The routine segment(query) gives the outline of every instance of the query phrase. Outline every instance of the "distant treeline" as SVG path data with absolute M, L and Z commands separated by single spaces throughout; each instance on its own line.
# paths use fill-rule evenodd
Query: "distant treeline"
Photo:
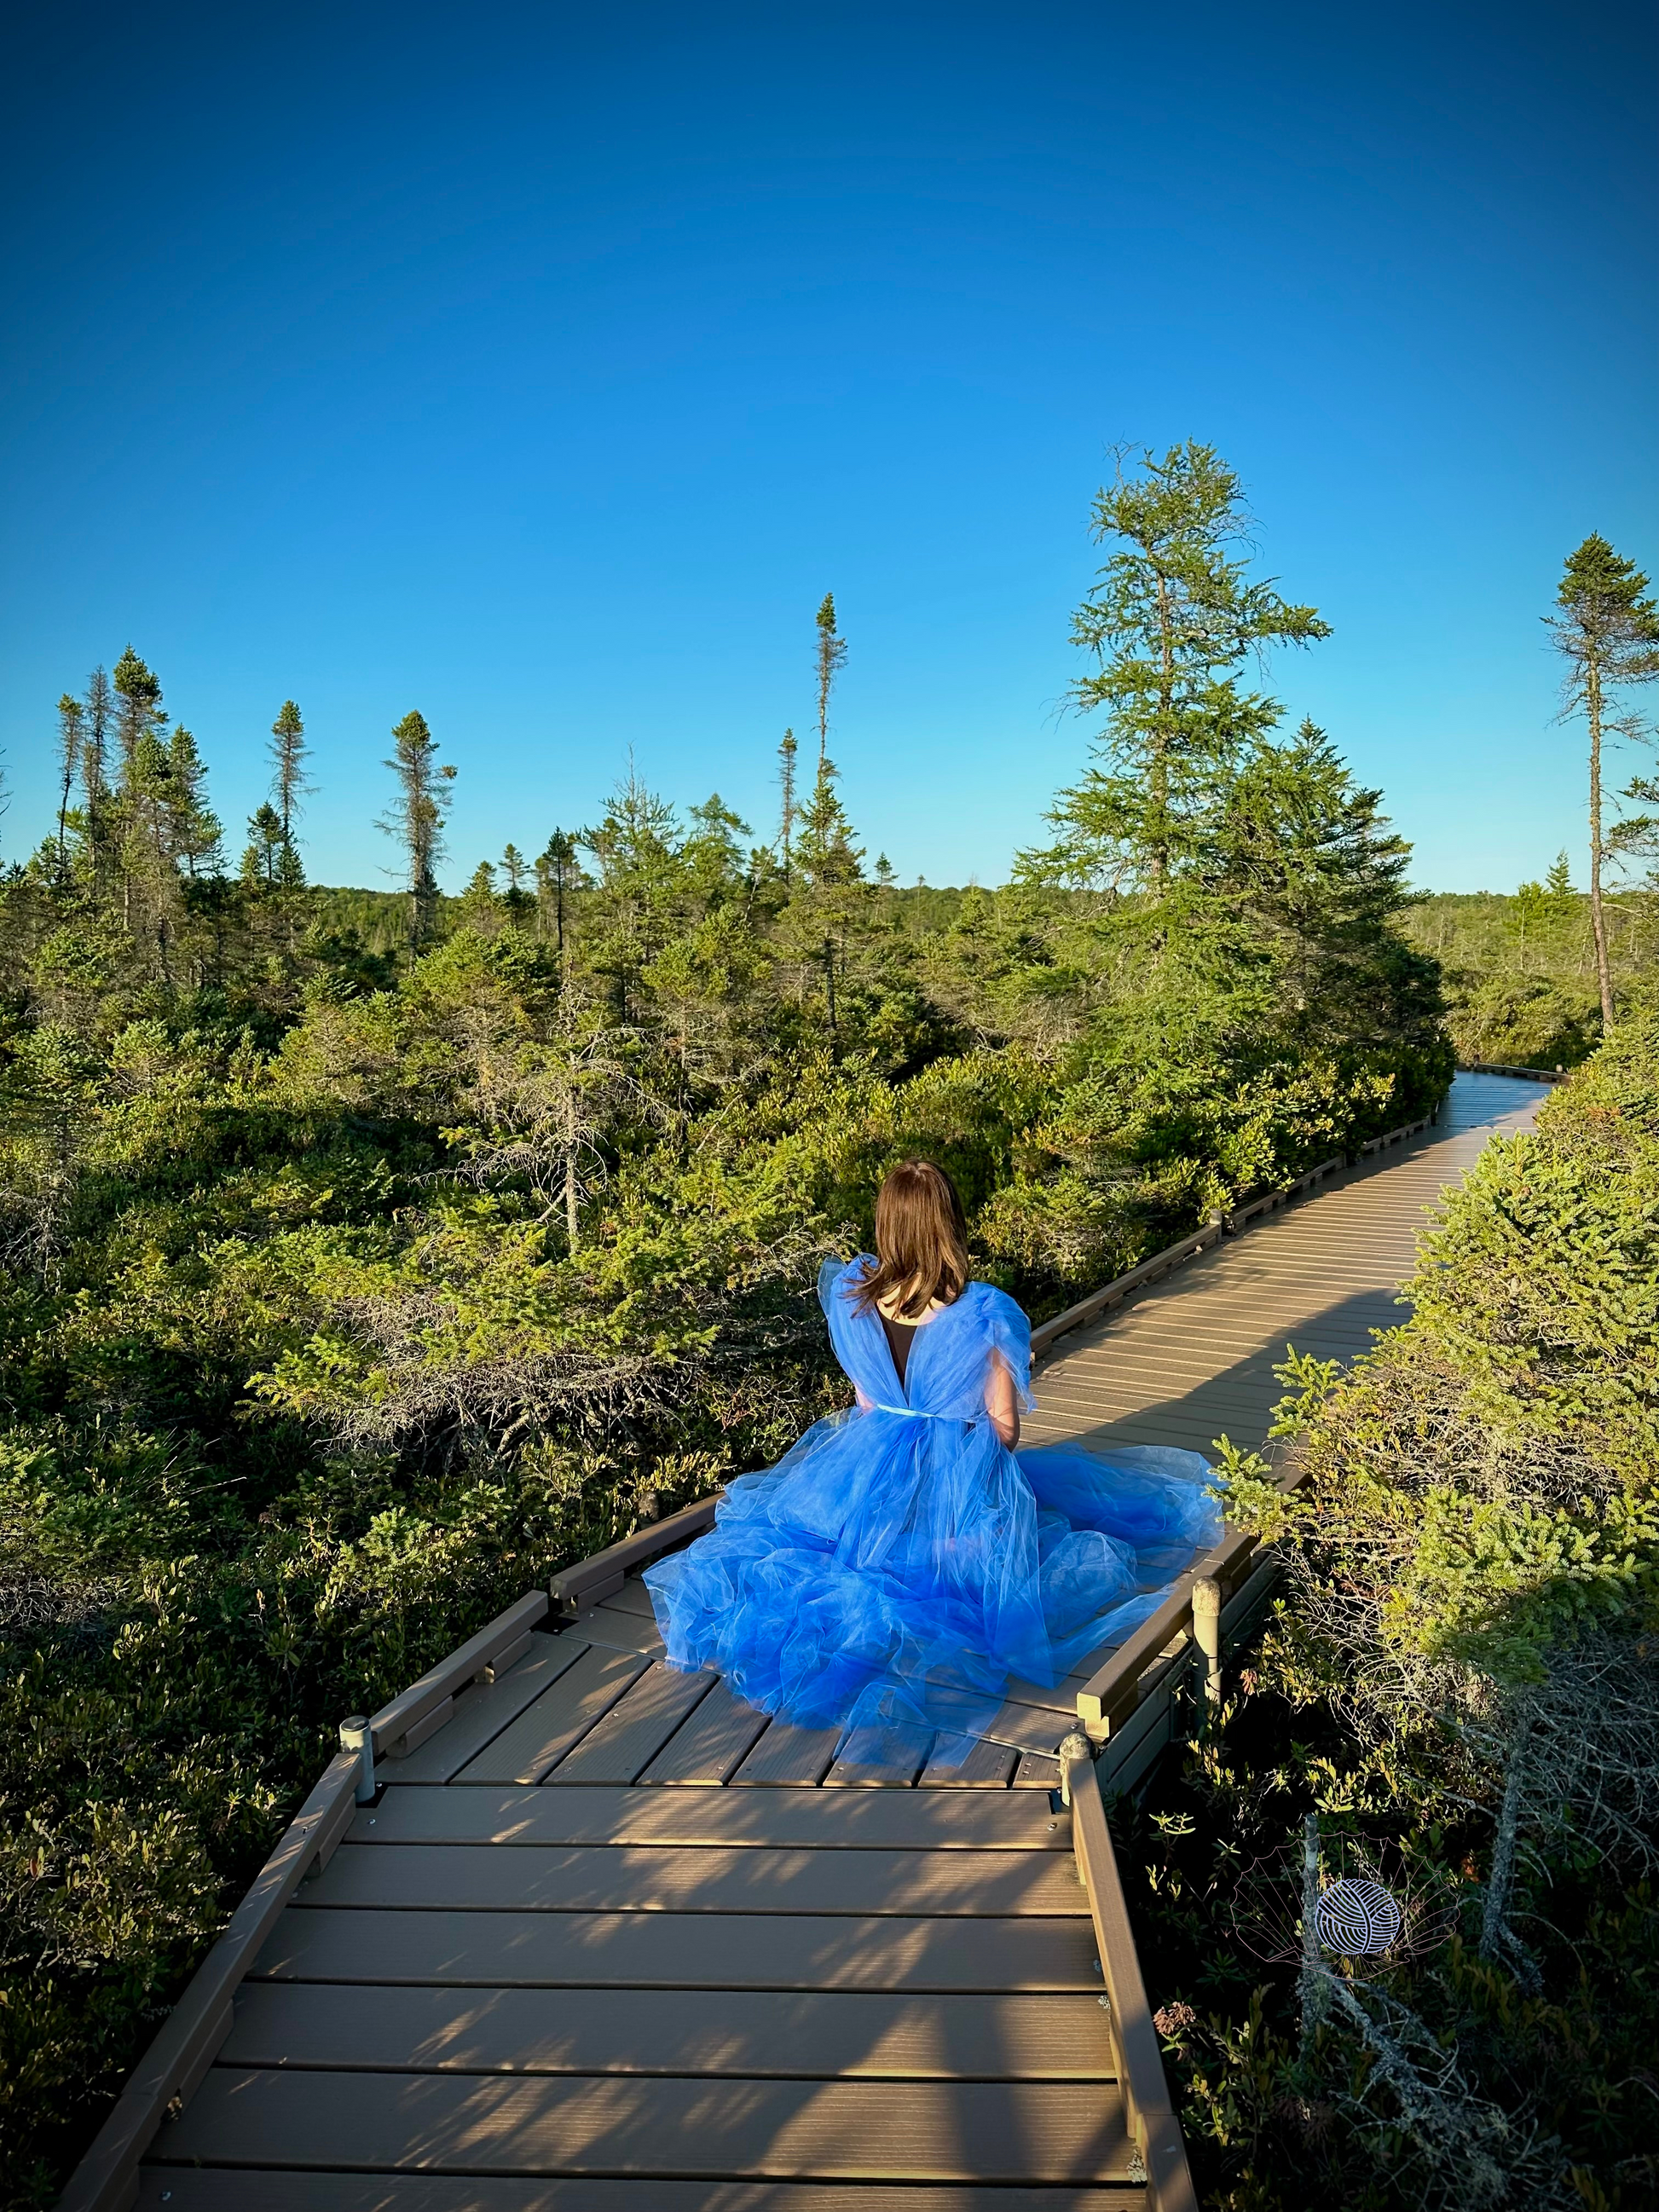
M 1516 892 L 1428 893 L 1401 910 L 1401 935 L 1440 965 L 1449 1030 L 1460 1058 L 1549 1068 L 1576 1066 L 1593 1050 L 1601 1034 L 1594 929 L 1589 896 L 1571 885 L 1564 857 L 1543 881 L 1522 884 Z M 410 950 L 410 900 L 405 891 L 318 887 L 311 894 L 314 927 L 327 935 L 357 938 L 369 951 L 395 959 Z M 1611 972 L 1623 1004 L 1645 1004 L 1659 971 L 1659 897 L 1647 889 L 1629 889 L 1606 903 Z M 966 902 L 988 899 L 979 886 L 879 886 L 883 908 L 907 937 L 918 942 L 954 928 Z M 465 895 L 438 895 L 434 920 L 440 935 L 464 925 L 469 908 Z

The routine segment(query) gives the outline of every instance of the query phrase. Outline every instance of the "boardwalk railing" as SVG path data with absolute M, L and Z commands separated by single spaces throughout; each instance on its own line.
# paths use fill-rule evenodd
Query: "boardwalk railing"
M 448 1723 L 459 1692 L 505 1674 L 529 1651 L 532 1632 L 550 1614 L 574 1618 L 579 1597 L 588 1603 L 620 1587 L 626 1575 L 696 1534 L 713 1522 L 715 1502 L 712 1498 L 652 1525 L 554 1577 L 550 1591 L 532 1590 L 372 1717 L 354 1717 L 340 1724 L 342 1744 L 131 2075 L 59 2200 L 59 2212 L 129 2212 L 137 2195 L 139 2164 L 172 2110 L 190 2100 L 230 2033 L 236 1990 L 304 1880 L 326 1866 L 360 1803 L 373 1801 L 379 1785 L 378 1765 L 407 1757 Z
M 353 1817 L 359 1761 L 356 1753 L 343 1750 L 326 1769 L 135 2070 L 60 2199 L 61 2212 L 128 2212 L 137 2196 L 139 2163 L 174 2103 L 183 2104 L 199 2085 L 230 2032 L 235 1990 L 305 1876 L 326 1863 Z
M 1139 2161 L 1131 2165 L 1130 2179 L 1146 2181 L 1152 2212 L 1197 2212 L 1197 2203 L 1179 2121 L 1170 2093 L 1100 1794 L 1085 1786 L 1072 1796 L 1073 1837 L 1079 1873 L 1086 1892 L 1098 1949 L 1126 2124 Z
M 1573 1072 L 1558 1064 L 1551 1070 L 1502 1064 L 1472 1062 L 1458 1062 L 1459 1073 L 1489 1074 L 1552 1084 L 1565 1082 Z
M 1266 1194 L 1224 1217 L 1219 1217 L 1125 1273 L 1032 1331 L 1032 1358 L 1042 1358 L 1060 1338 L 1133 1297 L 1176 1268 L 1269 1212 L 1292 1203 L 1340 1171 L 1425 1131 L 1437 1117 L 1434 1113 L 1361 1144 L 1355 1155 L 1336 1154 L 1282 1188 Z

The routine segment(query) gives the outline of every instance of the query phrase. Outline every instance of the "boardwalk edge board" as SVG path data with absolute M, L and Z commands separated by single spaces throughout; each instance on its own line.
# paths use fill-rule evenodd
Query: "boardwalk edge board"
M 343 1747 L 311 1792 L 131 2076 L 59 2200 L 60 2212 L 130 2212 L 138 2199 L 140 2162 L 166 2120 L 192 2097 L 230 2034 L 234 1993 L 307 1876 L 326 1867 L 362 1803 L 376 1796 L 378 1759 L 395 1764 L 447 1723 L 461 1691 L 502 1677 L 528 1653 L 533 1630 L 567 1624 L 615 1592 L 643 1565 L 695 1537 L 713 1522 L 718 1499 L 711 1497 L 645 1528 L 530 1592 L 375 1714 L 342 1724 Z M 1100 1765 L 1073 1796 L 1073 1841 L 1097 1940 L 1136 2169 L 1144 2163 L 1147 2202 L 1159 2212 L 1196 2212 L 1185 2151 L 1170 2100 L 1105 1820 L 1100 1787 L 1129 1787 L 1165 1742 L 1170 1699 L 1201 1655 L 1216 1684 L 1220 1655 L 1249 1632 L 1270 1599 L 1277 1565 L 1271 1558 L 1253 1559 L 1255 1536 L 1231 1528 L 1155 1615 L 1077 1695 L 1079 1723 Z M 1033 1333 L 1033 1354 L 1189 1258 L 1352 1163 L 1334 1160 L 1151 1259 Z M 1547 1084 L 1567 1079 L 1566 1072 L 1475 1066 L 1466 1070 Z M 1361 1156 L 1374 1156 L 1427 1128 L 1431 1116 L 1369 1143 Z M 1192 1593 L 1202 1583 L 1214 1593 L 1202 1627 L 1195 1624 Z M 1288 1487 L 1300 1478 L 1293 1465 L 1282 1478 Z
M 1073 1792 L 1073 1834 L 1079 1873 L 1086 1893 L 1097 1942 L 1126 2125 L 1143 2169 L 1131 2177 L 1146 2182 L 1155 2212 L 1199 2212 L 1180 2124 L 1173 2106 L 1099 1791 L 1085 1783 Z
M 354 1815 L 358 1760 L 344 1750 L 336 1757 L 295 1818 L 134 2072 L 61 2197 L 59 2212 L 127 2212 L 137 2198 L 139 2162 L 175 2102 L 182 2105 L 199 2086 L 231 2029 L 234 1991 L 307 1874 L 328 1862 Z
M 1553 1085 L 1564 1083 L 1571 1079 L 1573 1071 L 1559 1064 L 1552 1070 L 1518 1066 L 1502 1064 L 1459 1061 L 1457 1065 L 1459 1073 L 1493 1075 Z

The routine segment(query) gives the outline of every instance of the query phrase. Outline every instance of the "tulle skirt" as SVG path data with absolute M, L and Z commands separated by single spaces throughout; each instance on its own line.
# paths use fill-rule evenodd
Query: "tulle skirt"
M 1200 1455 L 1158 1447 L 1121 1448 L 1105 1456 L 1065 1445 L 1008 1452 L 985 1419 L 966 1421 L 879 1409 L 837 1416 L 815 1425 L 775 1468 L 732 1483 L 711 1533 L 645 1573 L 672 1665 L 718 1670 L 749 1705 L 806 1728 L 842 1729 L 839 1756 L 877 1760 L 896 1731 L 967 1740 L 991 1732 L 1018 1741 L 1003 1713 L 1011 1680 L 1054 1690 L 1085 1656 L 1121 1643 L 1159 1606 L 1171 1583 L 1220 1534 L 1221 1506 L 1207 1489 L 1212 1473 Z

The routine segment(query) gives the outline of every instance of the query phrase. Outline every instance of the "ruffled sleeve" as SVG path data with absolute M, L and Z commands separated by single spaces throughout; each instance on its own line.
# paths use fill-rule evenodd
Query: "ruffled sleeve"
M 1021 1412 L 1030 1412 L 1035 1403 L 1030 1393 L 1031 1333 L 1029 1318 L 1012 1297 L 991 1285 L 980 1284 L 983 1319 L 989 1344 L 1001 1357 L 1012 1375 Z
M 872 1264 L 869 1255 L 860 1254 L 849 1261 L 831 1255 L 822 1263 L 817 1279 L 817 1295 L 827 1318 L 835 1319 L 836 1309 L 832 1303 L 844 1289 L 849 1279 L 855 1279 Z M 846 1300 L 842 1297 L 842 1310 L 845 1310 Z

